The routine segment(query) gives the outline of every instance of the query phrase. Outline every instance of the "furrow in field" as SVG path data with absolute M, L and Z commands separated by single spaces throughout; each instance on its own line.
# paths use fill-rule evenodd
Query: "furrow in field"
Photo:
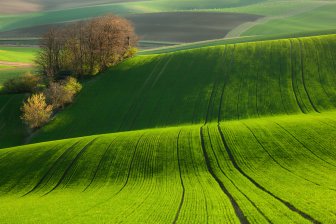
M 260 210 L 258 206 L 252 201 L 250 197 L 243 192 L 235 183 L 225 172 L 220 165 L 218 158 L 216 155 L 212 141 L 210 135 L 211 137 L 210 131 L 209 133 L 209 128 L 207 128 L 208 132 L 210 147 L 212 152 L 213 152 L 217 165 L 221 171 L 221 172 L 230 182 L 236 189 L 239 193 L 240 193 L 251 203 L 255 210 L 256 209 L 262 216 L 262 217 L 270 223 L 272 223 L 272 221 L 266 216 L 262 210 Z
M 210 158 L 217 166 L 214 167 L 216 173 L 226 186 L 233 196 L 237 201 L 250 222 L 255 223 L 268 223 L 279 222 L 279 221 L 295 223 L 299 220 L 303 223 L 302 217 L 288 209 L 287 207 L 268 194 L 260 190 L 236 170 L 230 161 L 228 156 L 223 146 L 220 135 L 217 130 L 217 126 L 211 125 L 208 128 L 207 140 L 207 144 L 206 148 L 210 150 L 209 153 Z
M 224 78 L 221 90 L 220 100 L 219 104 L 218 113 L 218 122 L 221 121 L 222 117 L 222 106 L 224 102 L 223 102 L 225 99 L 225 91 L 227 83 L 227 80 L 230 74 L 231 69 L 234 62 L 234 56 L 235 46 L 237 45 L 234 45 L 229 49 L 233 49 L 231 50 L 231 54 L 230 52 L 228 48 L 230 48 L 228 47 L 233 45 L 231 45 L 230 45 L 226 47 L 226 50 L 229 51 L 228 55 L 229 55 L 228 59 L 229 63 L 228 62 L 227 67 L 224 74 L 223 73 Z
M 72 215 L 71 213 L 67 216 L 63 215 L 55 220 L 60 222 L 73 223 L 78 223 L 78 220 L 87 218 L 90 213 L 94 212 L 94 215 L 99 215 L 104 214 L 104 208 L 108 207 L 109 203 L 111 203 L 124 187 L 127 180 L 128 175 L 131 170 L 130 166 L 135 151 L 138 146 L 138 140 L 143 136 L 136 133 L 131 133 L 126 136 L 123 134 L 118 135 L 115 140 L 115 144 L 112 145 L 106 156 L 106 157 L 100 165 L 100 168 L 97 173 L 95 180 L 87 191 L 78 195 L 75 202 L 81 206 L 71 206 L 71 204 L 64 204 L 63 207 L 67 206 L 71 207 Z M 105 142 L 107 147 L 110 142 L 110 137 L 103 137 L 100 141 Z M 84 195 L 92 197 L 88 200 Z M 84 189 L 86 185 L 84 184 L 82 189 Z M 86 167 L 82 167 L 86 170 Z M 85 206 L 82 206 L 84 202 Z
M 318 155 L 305 144 L 301 141 L 294 135 L 284 127 L 278 123 L 276 121 L 275 123 L 281 128 L 289 135 L 293 138 L 299 143 L 307 150 L 317 158 L 322 161 L 334 167 L 336 167 L 336 165 L 326 160 L 319 155 Z
M 307 167 L 306 168 L 302 174 L 296 169 L 290 169 L 290 164 L 286 163 L 286 161 L 281 159 L 278 160 L 275 156 L 277 156 L 278 155 L 273 156 L 271 152 L 268 151 L 268 150 L 261 141 L 256 135 L 254 131 L 247 125 L 244 122 L 244 125 L 250 132 L 254 138 L 258 143 L 260 146 L 267 154 L 276 165 L 274 166 L 278 166 L 282 169 L 290 173 L 290 175 L 293 175 L 298 178 L 302 180 L 307 181 L 317 186 L 322 186 L 320 182 L 315 182 L 317 181 L 320 174 L 315 175 L 317 176 L 311 175 L 314 171 L 315 170 L 309 169 L 309 166 Z M 283 155 L 286 158 L 290 158 L 291 155 L 284 150 L 286 149 L 281 148 Z M 269 135 L 267 134 L 269 133 L 264 133 L 265 136 L 269 136 L 267 137 L 277 143 L 278 138 L 273 140 L 273 137 L 274 136 Z M 302 161 L 298 160 L 297 162 L 294 157 L 291 162 L 291 163 L 298 162 L 297 163 L 301 162 L 302 164 Z M 326 188 L 333 191 L 336 191 L 335 189 L 327 186 Z M 272 133 L 276 132 L 273 128 Z M 258 127 L 259 130 L 262 130 L 261 126 L 260 128 Z M 272 146 L 273 148 L 277 148 L 276 146 Z M 310 175 L 307 175 L 308 170 Z M 317 162 L 313 160 L 312 160 L 311 162 Z M 265 139 L 263 139 L 263 142 L 265 142 Z M 310 177 L 310 179 L 309 179 L 305 177 Z M 285 165 L 281 164 L 284 163 Z
M 306 87 L 309 92 L 311 98 L 313 102 L 318 102 L 316 104 L 320 110 L 328 110 L 333 108 L 331 100 L 332 100 L 332 94 L 327 87 L 328 87 L 328 83 L 326 80 L 327 76 L 321 74 L 321 68 L 320 63 L 321 59 L 319 57 L 317 49 L 318 45 L 313 38 L 306 38 L 305 41 L 301 41 L 302 45 L 302 50 L 306 56 L 304 56 L 304 61 L 305 75 L 307 78 Z M 323 58 L 324 60 L 327 59 L 327 52 L 322 52 L 324 53 Z M 327 67 L 331 67 L 330 65 Z
M 221 74 L 217 71 L 214 77 L 213 83 L 212 84 L 212 88 L 209 100 L 208 99 L 208 103 L 205 118 L 205 124 L 208 123 L 209 119 L 209 117 L 211 114 L 211 112 L 209 112 L 213 109 L 214 105 L 214 98 L 216 93 L 217 87 L 219 83 L 220 75 Z M 224 50 L 224 56 L 227 48 L 228 47 L 225 47 Z M 222 58 L 221 56 L 220 58 Z
M 335 63 L 333 59 L 332 50 L 329 48 L 328 43 L 325 39 L 324 41 L 320 38 L 316 37 L 311 39 L 313 42 L 316 52 L 316 56 L 318 59 L 318 63 L 320 76 L 323 81 L 323 83 L 322 84 L 326 86 L 331 104 L 329 105 L 331 108 L 335 108 L 336 104 L 336 88 L 334 88 L 336 84 L 336 76 L 334 75 L 336 71 L 335 67 Z
M 175 224 L 178 220 L 181 210 L 184 201 L 185 193 L 185 188 L 182 176 L 181 165 L 179 154 L 179 139 L 181 134 L 181 130 L 180 130 L 177 137 L 176 144 L 177 156 L 179 171 L 180 177 L 180 181 L 182 189 L 182 193 L 180 202 L 174 219 L 172 223 L 174 223 Z
M 303 107 L 305 107 L 305 106 L 302 102 L 302 101 L 299 91 L 296 90 L 295 85 L 295 80 L 296 80 L 295 76 L 294 65 L 293 50 L 293 46 L 292 39 L 289 39 L 290 43 L 290 57 L 291 73 L 292 79 L 291 77 L 292 83 L 292 88 L 297 104 L 299 107 L 302 113 L 306 113 L 307 109 Z
M 210 161 L 209 156 L 206 150 L 204 140 L 203 131 L 203 127 L 201 127 L 200 130 L 200 137 L 202 148 L 203 154 L 206 162 L 207 168 L 209 172 L 213 177 L 216 181 L 224 193 L 230 200 L 231 204 L 235 211 L 236 216 L 237 216 L 240 221 L 240 223 L 249 223 L 249 221 L 247 219 L 239 206 L 232 195 L 231 194 L 227 189 L 224 184 L 215 173 L 213 169 Z
M 52 178 L 52 172 L 55 172 L 55 170 L 60 162 L 64 161 L 67 156 L 68 155 L 70 151 L 72 151 L 79 142 L 80 141 L 77 141 L 68 148 L 56 159 L 54 163 L 52 163 L 50 167 L 42 177 L 33 188 L 23 195 L 21 196 L 23 197 L 33 192 L 40 187 L 43 182 L 47 183 L 46 179 L 49 178 L 49 179 Z
M 319 109 L 316 106 L 313 102 L 310 94 L 307 89 L 306 76 L 305 71 L 304 56 L 307 56 L 303 53 L 304 51 L 301 39 L 298 39 L 299 43 L 300 54 L 301 72 L 301 76 L 302 80 L 303 88 L 308 99 L 315 112 L 320 113 Z
M 304 218 L 315 223 L 320 223 L 320 222 L 316 220 L 308 214 L 301 210 L 300 210 L 293 205 L 289 202 L 283 199 L 282 199 L 275 195 L 257 182 L 243 171 L 237 163 L 226 141 L 223 133 L 219 125 L 218 126 L 218 130 L 220 134 L 223 144 L 225 148 L 234 167 L 245 177 L 257 187 L 261 190 L 267 193 L 281 202 L 285 205 L 291 210 L 297 213 L 303 217 Z
M 153 105 L 152 103 L 148 104 L 147 101 L 151 99 L 151 98 L 150 94 L 153 92 L 153 88 L 161 77 L 165 72 L 167 68 L 168 65 L 174 56 L 170 55 L 168 56 L 162 60 L 163 65 L 159 65 L 158 67 L 158 71 L 153 72 L 151 75 L 154 74 L 150 84 L 149 82 L 148 84 L 143 91 L 143 92 L 142 96 L 138 98 L 136 108 L 132 111 L 135 111 L 132 119 L 130 125 L 129 129 L 132 130 L 136 129 L 135 125 L 140 122 L 141 122 L 141 117 L 140 117 L 144 109 L 148 109 L 152 107 Z M 135 121 L 139 120 L 138 121 L 138 122 Z
M 328 119 L 330 117 L 326 116 L 324 117 L 314 117 L 309 122 L 310 126 L 302 125 L 293 127 L 293 123 L 289 123 L 282 120 L 277 121 L 277 123 L 281 123 L 283 127 L 284 127 L 294 136 L 301 141 L 304 145 L 308 147 L 325 160 L 335 165 L 334 158 L 336 156 L 335 145 L 334 143 L 335 129 L 332 124 L 335 123 Z M 297 147 L 303 147 L 304 150 L 306 150 L 304 146 L 294 138 L 290 138 L 297 143 Z M 317 160 L 326 167 L 334 169 L 334 168 L 319 159 Z M 321 127 L 321 122 L 328 122 L 329 126 L 327 125 L 322 125 Z M 312 157 L 316 159 L 315 155 L 309 153 Z M 287 136 L 289 134 L 285 132 Z M 314 138 L 310 137 L 314 135 Z
M 163 58 L 158 58 L 157 61 L 153 62 L 155 63 L 152 70 L 142 84 L 141 88 L 136 92 L 138 93 L 134 95 L 130 105 L 128 109 L 124 114 L 119 127 L 118 130 L 119 131 L 124 130 L 122 129 L 127 129 L 127 127 L 123 127 L 128 124 L 125 122 L 130 122 L 132 115 L 138 106 L 139 102 L 143 98 L 143 94 L 146 90 L 146 88 L 150 83 L 150 82 L 154 77 L 157 71 L 160 66 L 162 59 Z
M 148 171 L 151 175 L 153 180 L 152 183 L 152 190 L 149 195 L 134 211 L 134 217 L 126 220 L 131 223 L 158 223 L 162 222 L 167 223 L 172 222 L 176 215 L 176 211 L 181 199 L 181 189 L 180 176 L 177 158 L 177 151 L 176 149 L 178 129 L 171 131 L 163 131 L 159 133 L 153 133 L 154 137 L 149 146 L 143 149 L 152 151 L 154 157 L 150 160 L 154 164 L 148 167 L 152 168 Z M 181 152 L 180 147 L 178 152 Z M 139 197 L 136 194 L 135 197 Z M 163 214 L 162 211 L 166 211 Z
M 101 168 L 106 159 L 107 157 L 108 159 L 108 154 L 111 149 L 112 144 L 115 143 L 115 142 L 118 137 L 114 138 L 108 146 L 105 151 L 102 155 L 100 161 L 99 159 L 99 163 L 95 170 L 92 178 L 90 182 L 85 188 L 83 191 L 84 192 L 90 187 L 95 180 L 97 176 L 98 172 Z
M 1 192 L 5 194 L 15 193 L 16 194 L 20 194 L 24 192 L 23 194 L 27 192 L 27 188 L 30 189 L 31 185 L 36 184 L 31 182 L 35 180 L 34 174 L 33 176 L 31 172 L 35 171 L 37 176 L 45 170 L 42 169 L 36 169 L 36 166 L 26 166 L 32 161 L 39 162 L 47 166 L 52 163 L 54 158 L 54 154 L 58 155 L 52 151 L 63 151 L 56 146 L 51 149 L 47 151 L 43 150 L 43 151 L 36 152 L 34 157 L 28 157 L 23 154 L 19 152 L 14 152 L 6 153 L 6 160 L 2 160 L 0 168 L 8 167 L 13 166 L 12 161 L 16 156 L 19 159 L 21 167 L 20 172 L 12 172 L 14 171 L 2 173 L 1 178 Z
M 55 190 L 62 182 L 65 178 L 69 171 L 75 164 L 84 152 L 95 142 L 97 138 L 95 138 L 92 140 L 83 147 L 76 156 L 70 163 L 65 170 L 63 174 L 59 180 L 54 187 L 43 195 L 44 196 L 48 195 L 49 194 Z
M 262 122 L 246 121 L 260 141 L 271 155 L 284 166 L 301 176 L 320 184 L 321 187 L 306 181 L 284 170 L 279 166 L 274 163 L 254 138 L 250 131 L 240 122 L 234 122 L 221 125 L 222 130 L 225 131 L 226 139 L 237 162 L 241 168 L 246 173 L 262 186 L 279 197 L 288 201 L 296 207 L 321 222 L 326 223 L 332 222 L 335 218 L 331 213 L 336 210 L 330 205 L 336 196 L 334 191 L 335 181 L 332 177 L 334 172 L 334 168 L 324 163 L 308 152 L 293 139 L 289 138 L 289 136 L 275 124 L 269 123 L 269 121 Z

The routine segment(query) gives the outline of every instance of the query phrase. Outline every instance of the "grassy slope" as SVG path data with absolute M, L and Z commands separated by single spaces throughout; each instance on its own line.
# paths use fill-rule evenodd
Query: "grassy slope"
M 226 122 L 220 123 L 220 130 L 214 122 L 202 127 L 198 125 L 112 134 L 50 142 L 0 150 L 0 196 L 0 222 L 9 223 L 46 223 L 120 222 L 129 223 L 167 223 L 176 220 L 181 223 L 209 222 L 220 223 L 239 223 L 239 220 L 247 220 L 251 223 L 308 223 L 312 220 L 324 223 L 334 223 L 336 219 L 335 193 L 336 147 L 334 137 L 336 133 L 335 112 L 313 115 L 296 115 Z
M 36 135 L 34 142 L 96 134 L 157 127 L 162 127 L 186 124 L 196 124 L 213 121 L 243 119 L 264 116 L 273 116 L 278 114 L 317 113 L 328 110 L 335 109 L 336 104 L 335 75 L 335 41 L 336 35 L 328 36 L 258 42 L 212 47 L 155 56 L 140 56 L 129 60 L 112 70 L 88 83 L 77 98 L 75 103 L 66 109 Z
M 328 36 L 230 45 L 200 49 L 164 55 L 136 57 L 87 84 L 75 103 L 64 111 L 36 137 L 35 141 L 110 132 L 120 130 L 171 125 L 179 126 L 92 136 L 30 145 L 0 150 L 0 222 L 9 223 L 61 223 L 114 222 L 137 223 L 192 223 L 196 222 L 233 223 L 245 222 L 256 223 L 309 223 L 313 222 L 336 223 L 336 184 L 334 176 L 336 169 L 335 139 L 336 129 L 335 94 L 335 35 Z

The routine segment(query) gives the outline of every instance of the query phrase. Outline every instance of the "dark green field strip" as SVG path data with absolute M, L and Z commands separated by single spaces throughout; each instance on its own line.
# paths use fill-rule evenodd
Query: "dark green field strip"
M 261 186 L 266 189 L 277 197 L 284 201 L 288 201 L 300 211 L 322 222 L 326 222 L 335 218 L 330 214 L 333 214 L 335 208 L 329 206 L 325 207 L 329 200 L 334 200 L 336 192 L 333 189 L 331 177 L 333 176 L 334 170 L 327 169 L 316 161 L 309 162 L 310 154 L 302 149 L 301 155 L 297 152 L 299 148 L 294 144 L 291 149 L 287 151 L 288 145 L 281 149 L 276 145 L 277 141 L 265 140 L 260 137 L 265 137 L 265 133 L 259 134 L 261 128 L 250 128 L 258 139 L 258 141 L 247 127 L 237 123 L 231 127 L 228 125 L 222 125 L 224 131 L 228 137 L 229 144 L 233 151 L 239 165 L 243 170 Z M 242 139 L 245 128 L 247 133 L 244 141 L 237 141 L 236 133 L 238 133 Z M 265 157 L 262 164 L 258 165 L 255 161 L 259 157 Z M 281 139 L 282 145 L 287 141 L 286 136 L 282 134 Z M 310 173 L 309 170 L 304 168 L 311 165 L 311 170 L 317 169 L 317 171 Z M 297 156 L 305 162 L 298 163 L 295 158 Z M 327 180 L 318 181 L 325 176 L 330 178 Z M 312 179 L 315 183 L 305 180 Z M 286 156 L 286 152 L 293 155 Z M 266 158 L 271 156 L 274 159 Z M 273 129 L 271 133 L 276 132 Z M 288 168 L 284 170 L 283 166 Z M 298 167 L 294 167 L 295 163 Z M 288 164 L 284 163 L 285 160 Z M 253 144 L 259 144 L 259 146 Z M 294 198 L 292 195 L 296 195 Z

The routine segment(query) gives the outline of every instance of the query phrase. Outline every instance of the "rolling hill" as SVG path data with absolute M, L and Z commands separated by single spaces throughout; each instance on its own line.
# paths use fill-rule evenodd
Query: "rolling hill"
M 335 210 L 336 186 L 334 175 L 336 171 L 335 150 L 336 119 L 334 112 L 311 115 L 295 115 L 224 122 L 217 124 L 198 125 L 111 134 L 57 141 L 0 150 L 0 188 L 1 196 L 0 221 L 6 223 L 45 223 L 96 223 L 114 222 L 135 223 L 193 223 L 197 222 L 232 223 L 334 223 L 336 219 Z
M 223 223 L 336 223 L 336 178 L 336 140 L 336 67 L 335 61 L 336 35 L 319 36 L 232 44 L 194 49 L 165 54 L 136 56 L 86 83 L 82 91 L 73 104 L 60 113 L 45 127 L 29 138 L 34 144 L 0 149 L 0 223 Z M 23 97 L 17 94 L 16 99 L 5 96 L 0 97 L 8 106 L 0 108 L 1 126 L 9 119 L 18 121 L 18 106 Z M 10 134 L 18 146 L 23 137 Z M 18 124 L 2 130 L 22 130 Z M 7 132 L 0 132 L 1 137 Z
M 33 142 L 51 140 L 114 132 L 210 122 L 252 118 L 284 114 L 311 113 L 317 113 L 335 109 L 336 104 L 335 73 L 335 43 L 336 35 L 321 36 L 245 43 L 203 48 L 166 54 L 139 56 L 129 60 L 88 83 L 77 98 L 76 102 L 56 117 L 53 121 L 34 136 Z

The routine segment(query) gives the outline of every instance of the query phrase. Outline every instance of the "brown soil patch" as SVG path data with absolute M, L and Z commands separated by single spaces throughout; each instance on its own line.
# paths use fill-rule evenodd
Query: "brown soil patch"
M 8 66 L 21 67 L 31 67 L 34 65 L 30 63 L 14 62 L 0 61 L 0 65 Z

